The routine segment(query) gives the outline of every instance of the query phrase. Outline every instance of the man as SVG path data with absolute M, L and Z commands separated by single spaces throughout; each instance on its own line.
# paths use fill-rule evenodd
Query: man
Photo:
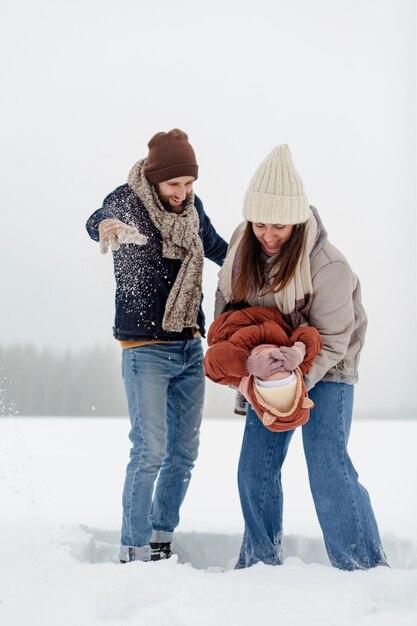
M 116 285 L 116 309 L 114 335 L 123 348 L 122 368 L 131 424 L 130 438 L 132 445 L 124 486 L 120 562 L 157 560 L 170 557 L 173 532 L 179 522 L 179 511 L 188 487 L 192 468 L 197 457 L 204 395 L 203 353 L 201 339 L 205 332 L 201 288 L 204 256 L 221 265 L 226 255 L 227 244 L 216 232 L 205 212 L 201 201 L 193 192 L 193 184 L 198 176 L 198 167 L 193 149 L 183 131 L 175 129 L 157 134 L 148 143 L 149 152 L 147 158 L 136 163 L 129 174 L 128 183 L 119 187 L 104 199 L 103 207 L 94 213 L 87 222 L 88 233 L 94 240 L 99 241 L 102 253 L 112 247 Z

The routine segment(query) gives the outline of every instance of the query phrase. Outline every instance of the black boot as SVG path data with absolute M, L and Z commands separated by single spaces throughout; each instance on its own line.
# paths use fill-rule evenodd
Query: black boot
M 155 561 L 170 558 L 173 554 L 171 550 L 171 543 L 169 542 L 160 543 L 154 542 L 150 542 L 151 552 L 151 561 Z

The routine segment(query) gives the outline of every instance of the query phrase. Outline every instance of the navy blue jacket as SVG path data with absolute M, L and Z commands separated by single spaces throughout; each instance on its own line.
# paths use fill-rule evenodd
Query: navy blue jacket
M 86 228 L 91 238 L 98 242 L 99 238 L 98 224 L 105 218 L 115 218 L 135 227 L 148 238 L 147 245 L 141 246 L 134 244 L 122 245 L 119 251 L 113 253 L 116 286 L 115 305 L 116 309 L 113 333 L 117 340 L 183 340 L 192 337 L 192 328 L 184 328 L 182 332 L 165 331 L 162 327 L 162 321 L 168 296 L 182 262 L 177 259 L 170 259 L 162 257 L 162 241 L 160 233 L 153 223 L 140 198 L 126 184 L 119 187 L 105 198 L 102 208 L 96 211 L 87 221 Z M 205 256 L 219 265 L 223 263 L 227 250 L 227 244 L 218 234 L 205 213 L 201 200 L 195 195 L 194 202 L 200 222 L 199 232 L 203 245 Z M 200 301 L 197 325 L 201 335 L 205 336 L 205 319 Z

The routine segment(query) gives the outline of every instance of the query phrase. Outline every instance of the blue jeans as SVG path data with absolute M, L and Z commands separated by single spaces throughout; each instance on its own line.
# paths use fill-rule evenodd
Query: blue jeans
M 342 383 L 320 382 L 308 393 L 316 407 L 311 411 L 309 421 L 302 427 L 303 445 L 307 463 L 310 487 L 329 558 L 332 565 L 344 570 L 366 569 L 387 564 L 368 493 L 358 481 L 358 475 L 350 459 L 347 448 L 352 416 L 354 386 Z M 238 476 L 239 491 L 245 526 L 243 541 L 236 568 L 248 567 L 260 561 L 273 565 L 282 564 L 282 528 L 283 494 L 281 482 L 281 469 L 294 431 L 274 433 L 265 428 L 251 407 L 249 407 L 239 463 Z
M 124 350 L 122 361 L 124 383 L 127 397 L 131 427 L 129 437 L 132 443 L 123 492 L 123 515 L 120 556 L 120 560 L 150 560 L 150 541 L 161 542 L 171 541 L 173 532 L 179 522 L 179 510 L 190 482 L 191 471 L 198 454 L 199 434 L 203 408 L 205 380 L 203 366 L 203 353 L 201 339 L 150 344 Z

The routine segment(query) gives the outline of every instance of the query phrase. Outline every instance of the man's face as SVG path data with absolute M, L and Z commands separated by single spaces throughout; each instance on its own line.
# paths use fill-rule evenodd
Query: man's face
M 158 196 L 165 207 L 170 211 L 177 213 L 181 213 L 184 209 L 188 198 L 192 191 L 194 178 L 190 176 L 182 176 L 158 183 L 157 188 Z

